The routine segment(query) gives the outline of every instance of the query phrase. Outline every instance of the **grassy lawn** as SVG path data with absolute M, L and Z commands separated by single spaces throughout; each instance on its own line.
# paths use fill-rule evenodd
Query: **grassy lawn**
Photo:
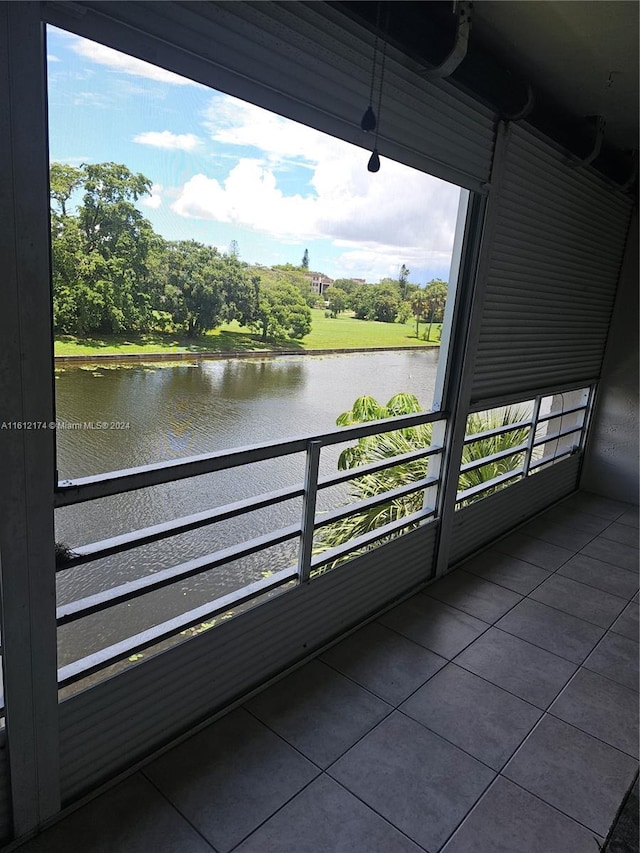
M 427 324 L 421 324 L 419 341 L 415 336 L 415 324 L 413 320 L 405 324 L 357 320 L 347 315 L 341 315 L 335 319 L 326 317 L 322 309 L 312 309 L 312 331 L 301 341 L 262 342 L 249 329 L 234 322 L 228 324 L 195 340 L 191 340 L 180 334 L 137 334 L 94 336 L 84 338 L 62 335 L 55 337 L 54 355 L 134 354 L 140 353 L 217 351 L 222 352 L 285 349 L 311 350 L 379 347 L 424 346 L 425 342 L 422 338 L 427 329 Z M 434 324 L 430 343 L 438 343 L 435 339 L 440 327 Z

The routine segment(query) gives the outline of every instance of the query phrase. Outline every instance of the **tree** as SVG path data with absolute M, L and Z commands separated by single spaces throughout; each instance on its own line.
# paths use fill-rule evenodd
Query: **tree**
M 361 284 L 352 289 L 350 296 L 351 306 L 354 312 L 355 319 L 373 319 L 373 295 L 374 285 Z
M 426 335 L 425 340 L 429 341 L 434 321 L 442 322 L 448 287 L 447 283 L 438 279 L 436 279 L 429 282 L 424 290 L 424 294 L 426 302 L 426 310 L 429 314 L 429 327 Z
M 303 269 L 289 264 L 275 265 L 270 268 L 262 268 L 255 266 L 249 268 L 252 274 L 259 276 L 262 283 L 266 285 L 284 281 L 297 287 L 306 303 L 310 307 L 314 307 L 317 297 L 313 292 L 310 281 Z
M 407 300 L 407 290 L 408 278 L 410 271 L 403 262 L 400 269 L 398 281 L 399 285 L 400 293 L 400 297 L 402 301 Z
M 383 282 L 378 285 L 374 288 L 372 304 L 373 310 L 373 319 L 380 322 L 394 323 L 398 312 L 400 302 L 398 297 L 396 288 Z
M 353 289 L 350 299 L 352 308 L 357 319 L 375 320 L 381 322 L 394 322 L 398 313 L 400 302 L 398 292 L 398 282 L 387 279 L 375 285 L 368 284 L 358 285 Z
M 354 290 L 356 288 L 363 286 L 362 282 L 355 281 L 354 279 L 344 278 L 339 278 L 334 280 L 334 286 L 340 288 L 346 293 L 350 295 Z
M 257 307 L 257 283 L 249 275 L 245 266 L 233 255 L 221 256 L 216 248 L 192 241 L 174 241 L 166 243 L 162 274 L 164 283 L 163 308 L 171 314 L 176 325 L 183 325 L 188 336 L 194 338 L 216 327 L 226 320 L 236 319 L 243 323 L 251 322 Z
M 50 191 L 51 197 L 60 207 L 59 215 L 63 217 L 67 216 L 66 206 L 73 192 L 82 184 L 83 176 L 82 170 L 69 165 L 54 162 L 51 164 L 50 173 Z
M 398 310 L 397 319 L 397 323 L 405 324 L 411 318 L 413 314 L 410 301 L 401 302 Z
M 255 328 L 260 334 L 263 341 L 274 340 L 281 338 L 300 339 L 311 331 L 311 313 L 309 308 L 296 287 L 284 281 L 265 286 L 261 283 L 257 283 L 257 306 L 254 317 L 250 322 L 251 327 Z
M 346 309 L 348 302 L 348 296 L 346 292 L 339 288 L 331 285 L 327 290 L 325 294 L 329 304 L 329 309 L 333 318 Z
M 301 265 L 305 270 L 309 270 L 309 253 L 307 248 L 305 248 L 302 260 Z
M 419 323 L 424 314 L 427 309 L 427 299 L 424 291 L 420 290 L 413 294 L 411 301 L 411 308 L 416 320 L 416 338 L 419 338 Z
M 150 292 L 153 288 L 149 272 L 149 255 L 158 243 L 150 224 L 132 203 L 150 190 L 151 181 L 141 174 L 134 174 L 124 165 L 112 163 L 88 164 L 78 169 L 54 162 L 51 167 L 53 288 L 54 324 L 56 330 L 79 333 L 91 331 L 114 332 L 146 328 L 152 320 Z M 69 213 L 68 205 L 73 193 L 83 187 L 84 194 L 74 216 Z
M 235 258 L 239 258 L 240 256 L 239 243 L 234 239 L 230 241 L 228 252 L 228 255 Z

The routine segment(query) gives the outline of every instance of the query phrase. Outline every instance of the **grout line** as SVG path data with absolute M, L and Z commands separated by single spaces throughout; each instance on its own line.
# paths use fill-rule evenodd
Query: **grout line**
M 182 811 L 146 773 L 144 768 L 139 771 L 144 778 L 163 799 L 169 805 L 172 810 L 176 812 L 185 823 L 192 828 L 195 833 L 201 838 L 214 853 L 220 853 L 203 834 L 199 829 Z
M 270 725 L 259 717 L 253 712 L 244 706 L 240 707 L 258 723 L 279 739 L 284 744 L 310 763 L 317 769 L 319 773 L 323 772 L 323 767 L 304 753 Z
M 552 703 L 556 700 L 567 684 L 575 675 L 580 665 L 570 662 L 551 652 L 546 652 L 566 663 L 571 663 L 576 667 L 576 671 L 569 676 L 567 680 L 559 687 L 553 697 L 545 707 L 539 705 L 530 699 L 527 699 L 502 685 L 496 683 L 486 676 L 480 674 L 469 668 L 462 662 L 458 662 L 457 658 L 452 661 L 458 667 L 490 684 L 495 687 L 545 713 Z M 503 631 L 510 638 L 515 636 Z M 515 637 L 522 642 L 527 643 L 528 641 Z M 538 649 L 539 647 L 528 644 Z
M 540 717 L 533 723 L 527 732 L 513 749 L 506 760 L 501 764 L 499 769 L 497 769 L 465 748 L 441 733 L 429 727 L 429 725 L 413 717 L 401 709 L 397 709 L 404 717 L 417 724 L 429 732 L 482 765 L 495 774 L 500 774 L 501 772 L 515 754 L 535 726 L 546 712 L 536 708 L 541 711 Z
M 558 574 L 560 577 L 580 583 L 592 589 L 621 598 L 629 603 L 633 603 L 637 590 L 629 598 L 618 594 L 610 592 L 610 590 L 595 586 L 591 583 L 585 580 L 581 580 L 566 574 L 562 574 L 561 570 L 564 566 L 551 574 Z M 617 568 L 607 563 L 606 565 L 612 568 Z M 588 558 L 592 560 L 597 558 Z M 624 569 L 620 569 L 620 571 L 625 571 Z M 640 588 L 640 582 L 639 584 L 639 590 Z
M 323 774 L 321 772 L 308 782 L 299 790 L 290 797 L 283 803 L 271 814 L 261 821 L 248 833 L 229 849 L 228 853 L 231 853 L 273 818 L 298 796 L 302 793 Z
M 336 778 L 325 773 L 329 779 L 340 787 L 348 794 L 356 799 L 395 830 L 406 838 L 417 847 L 425 853 L 430 853 L 427 849 L 401 829 L 388 818 L 383 815 L 374 807 L 363 799 L 357 794 Z M 354 851 L 354 853 L 359 853 L 359 851 Z
M 580 549 L 575 556 L 580 555 L 593 559 L 597 559 L 607 564 L 621 569 L 637 575 L 638 571 L 638 567 L 630 568 L 623 566 L 618 563 L 614 563 L 609 560 L 598 557 L 585 553 L 583 549 Z M 611 544 L 616 544 L 622 547 L 632 548 L 632 546 L 627 546 L 622 543 L 614 543 L 609 540 L 605 540 Z M 639 562 L 640 564 L 640 552 L 638 552 Z M 631 549 L 635 551 L 637 549 Z
M 577 615 L 557 604 L 546 601 L 542 601 L 529 595 L 526 597 L 539 604 L 543 604 L 552 609 L 578 619 L 588 624 L 600 628 L 605 631 L 611 630 L 612 626 L 622 614 L 626 606 L 626 605 L 615 615 L 607 625 L 601 625 L 601 624 Z M 621 601 L 625 601 L 625 599 L 620 599 Z
M 376 698 L 391 706 L 394 710 L 398 710 L 401 704 L 427 683 L 451 661 L 412 641 L 411 641 L 417 647 L 443 660 L 442 664 L 413 690 L 405 698 L 401 699 L 399 704 L 395 704 L 388 699 L 375 692 L 372 688 L 358 681 L 351 675 L 342 671 L 336 665 L 323 661 L 324 664 L 329 667 L 338 674 L 352 682 L 356 686 L 366 691 Z M 383 667 L 388 670 L 392 667 Z
M 522 783 L 513 780 L 501 774 L 498 777 L 517 787 L 537 800 L 547 806 L 553 809 L 565 817 L 582 827 L 589 832 L 603 839 L 604 837 L 602 836 L 595 830 L 580 821 L 580 820 L 565 812 L 557 806 L 545 800 L 539 795 L 525 787 Z
M 571 727 L 604 745 L 635 761 L 637 764 L 638 760 L 638 755 L 632 754 L 617 746 L 586 730 L 581 728 L 574 723 L 568 721 L 549 710 L 546 712 L 548 716 Z

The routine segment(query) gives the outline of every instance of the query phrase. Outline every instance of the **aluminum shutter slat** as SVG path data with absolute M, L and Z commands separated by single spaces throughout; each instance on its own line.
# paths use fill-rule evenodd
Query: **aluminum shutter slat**
M 624 244 L 626 233 L 619 234 L 615 240 L 609 236 L 604 234 L 600 228 L 596 227 L 590 232 L 586 229 L 575 225 L 577 218 L 568 214 L 571 221 L 561 235 L 557 233 L 549 222 L 543 221 L 541 217 L 549 218 L 551 211 L 543 204 L 539 210 L 535 211 L 528 196 L 524 195 L 511 205 L 504 203 L 502 213 L 498 220 L 501 226 L 507 231 L 512 230 L 517 240 L 518 234 L 534 232 L 550 246 L 561 246 L 564 251 L 572 252 L 573 247 L 580 248 L 584 246 L 585 238 L 587 234 L 592 242 L 591 254 L 605 260 L 617 255 Z M 525 203 L 528 209 L 526 218 L 522 216 L 522 207 Z
M 592 316 L 598 318 L 602 317 L 604 305 L 592 304 L 589 299 L 589 293 L 569 293 L 562 298 L 558 297 L 554 301 L 557 307 L 566 307 L 572 309 L 577 308 L 581 316 Z M 503 304 L 503 299 L 508 296 L 513 306 L 524 308 L 531 306 L 531 292 L 525 289 L 513 294 L 508 286 L 501 287 L 497 286 L 494 279 L 493 284 L 495 292 L 491 300 L 487 300 L 485 310 L 489 314 L 492 305 L 499 309 Z M 539 288 L 532 293 L 540 298 L 548 298 L 553 295 L 551 290 Z M 522 280 L 515 283 L 522 285 Z
M 619 192 L 619 188 L 601 174 L 586 168 L 580 162 L 573 159 L 567 159 L 564 152 L 558 150 L 523 125 L 519 127 L 517 125 L 512 127 L 512 135 L 518 146 L 513 153 L 512 160 L 516 168 L 522 163 L 532 166 L 549 176 L 555 175 L 559 170 L 562 174 L 563 182 L 574 197 L 585 193 L 589 198 L 600 193 L 600 199 L 604 206 L 613 211 L 624 209 L 619 202 L 623 197 Z
M 526 225 L 541 234 L 551 233 L 552 239 L 570 243 L 574 240 L 584 243 L 584 233 L 590 233 L 597 243 L 605 246 L 613 244 L 612 252 L 618 251 L 620 244 L 625 242 L 625 232 L 619 230 L 619 224 L 614 228 L 610 228 L 610 222 L 600 210 L 595 221 L 585 222 L 583 216 L 584 210 L 576 211 L 575 209 L 559 210 L 544 200 L 538 201 L 523 189 L 514 193 L 506 192 L 502 195 L 500 219 L 515 228 L 521 228 Z M 550 229 L 555 216 L 565 217 L 566 226 L 561 235 Z M 523 210 L 523 204 L 526 200 L 526 210 Z
M 550 282 L 562 281 L 564 285 L 563 291 L 569 292 L 573 289 L 579 293 L 590 292 L 593 297 L 600 297 L 604 303 L 609 301 L 609 295 L 601 289 L 602 275 L 611 274 L 611 268 L 601 273 L 588 273 L 581 270 L 548 270 L 544 264 L 527 257 L 529 253 L 523 251 L 519 259 L 515 252 L 508 253 L 504 252 L 494 243 L 494 260 L 490 278 L 497 282 L 504 278 L 517 276 L 518 281 L 535 283 L 536 287 L 542 288 Z M 529 261 L 523 270 L 523 259 Z
M 507 147 L 503 178 L 496 204 L 498 209 L 487 255 L 486 281 L 474 367 L 472 406 L 479 408 L 483 400 L 521 393 L 523 397 L 538 386 L 568 385 L 599 377 L 625 242 L 631 206 L 630 199 L 588 168 L 568 165 L 565 156 L 527 129 L 512 127 Z
M 507 193 L 525 192 L 534 202 L 548 204 L 553 211 L 560 213 L 574 212 L 580 219 L 584 219 L 589 207 L 594 203 L 598 205 L 598 212 L 602 215 L 604 227 L 608 230 L 615 232 L 618 219 L 624 218 L 619 205 L 614 203 L 608 203 L 608 199 L 600 192 L 593 193 L 581 192 L 573 196 L 554 195 L 555 184 L 559 179 L 566 188 L 565 177 L 561 168 L 555 173 L 536 169 L 534 164 L 524 164 L 512 163 L 506 185 Z M 539 182 L 532 186 L 531 181 L 532 176 Z

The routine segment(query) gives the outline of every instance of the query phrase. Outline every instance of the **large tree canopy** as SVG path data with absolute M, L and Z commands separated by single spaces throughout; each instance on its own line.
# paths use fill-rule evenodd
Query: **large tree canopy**
M 54 324 L 56 331 L 77 334 L 147 330 L 158 324 L 183 329 L 193 338 L 233 318 L 247 324 L 254 318 L 257 305 L 257 285 L 235 250 L 223 256 L 214 248 L 192 241 L 164 241 L 134 204 L 150 191 L 151 183 L 145 175 L 132 173 L 125 165 L 113 163 L 89 164 L 78 168 L 53 162 L 50 177 L 52 234 Z
M 263 341 L 285 338 L 300 339 L 311 331 L 311 313 L 300 292 L 295 286 L 283 281 L 271 284 L 265 285 L 260 284 L 256 316 L 251 325 L 260 332 Z
M 150 190 L 150 181 L 142 175 L 132 174 L 126 166 L 113 163 L 85 165 L 78 169 L 67 165 L 54 163 L 51 168 L 53 286 L 54 323 L 57 330 L 82 334 L 89 331 L 112 332 L 145 328 L 151 320 L 151 285 L 149 273 L 149 254 L 157 245 L 157 238 L 150 224 L 132 203 Z M 72 216 L 69 209 L 73 195 L 84 189 L 81 202 Z

